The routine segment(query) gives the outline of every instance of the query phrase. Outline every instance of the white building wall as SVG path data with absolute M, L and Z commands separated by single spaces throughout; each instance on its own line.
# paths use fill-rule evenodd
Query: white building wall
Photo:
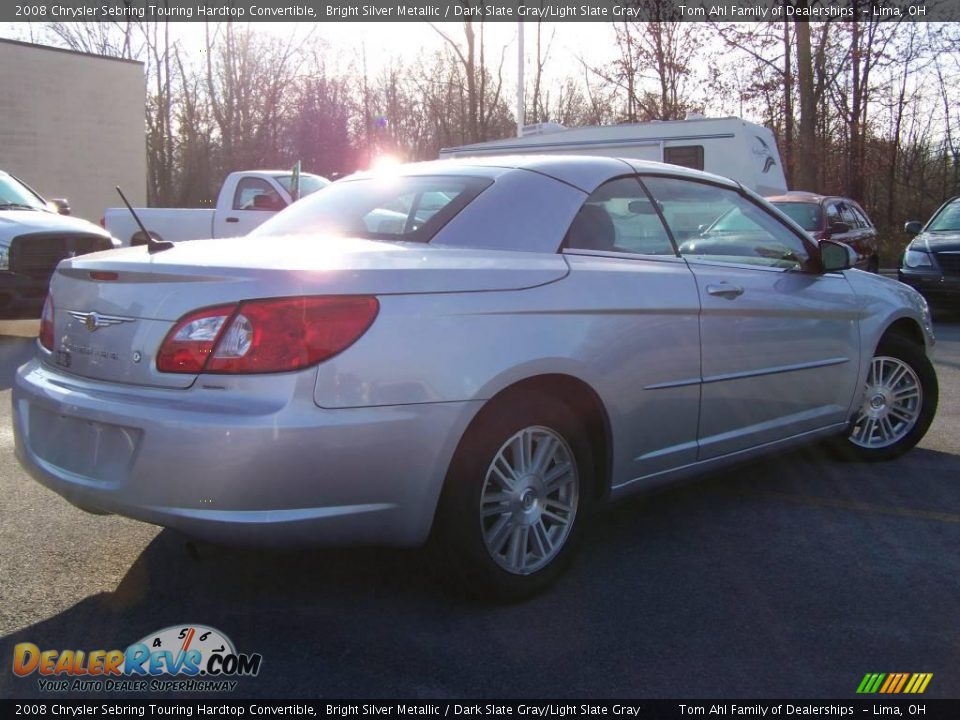
M 17 176 L 47 198 L 68 197 L 74 214 L 97 223 L 106 208 L 122 204 L 113 187 L 119 184 L 134 206 L 146 204 L 145 81 L 143 63 L 111 59 L 0 39 L 0 168 Z

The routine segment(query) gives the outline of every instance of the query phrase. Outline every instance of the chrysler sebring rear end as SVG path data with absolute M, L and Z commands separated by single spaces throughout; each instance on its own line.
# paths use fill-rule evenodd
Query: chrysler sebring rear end
M 936 408 L 936 379 L 926 354 L 933 341 L 925 304 L 903 285 L 847 269 L 852 258 L 841 244 L 812 245 L 801 229 L 731 181 L 659 165 L 590 158 L 494 159 L 488 161 L 427 163 L 341 181 L 282 212 L 247 238 L 182 244 L 158 253 L 139 247 L 64 261 L 53 278 L 36 358 L 19 369 L 13 395 L 17 455 L 35 478 L 87 511 L 118 513 L 224 543 L 421 545 L 431 535 L 467 583 L 503 597 L 522 597 L 549 584 L 569 561 L 594 502 L 791 444 L 835 435 L 839 451 L 870 460 L 897 456 L 921 439 Z M 730 211 L 742 213 L 750 232 L 726 240 L 722 255 L 697 255 L 696 232 Z

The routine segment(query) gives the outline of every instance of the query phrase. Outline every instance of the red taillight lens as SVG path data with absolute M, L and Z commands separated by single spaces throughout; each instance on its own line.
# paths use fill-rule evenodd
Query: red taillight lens
M 363 335 L 378 314 L 379 304 L 375 297 L 361 296 L 338 297 L 301 297 L 248 301 L 235 306 L 223 306 L 193 313 L 181 319 L 168 335 L 158 355 L 157 368 L 165 372 L 196 373 L 200 372 L 242 374 L 280 372 L 300 369 L 319 363 L 343 351 Z
M 54 347 L 54 307 L 52 295 L 48 294 L 42 310 L 39 335 L 39 341 L 42 346 L 48 350 L 53 351 Z

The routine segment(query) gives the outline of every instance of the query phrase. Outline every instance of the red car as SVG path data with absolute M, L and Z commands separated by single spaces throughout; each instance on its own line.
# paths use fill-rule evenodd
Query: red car
M 784 195 L 767 197 L 766 199 L 806 230 L 817 240 L 828 239 L 839 241 L 849 245 L 858 253 L 857 267 L 876 273 L 880 267 L 878 232 L 861 206 L 851 199 L 834 196 L 825 196 L 805 191 L 792 191 Z

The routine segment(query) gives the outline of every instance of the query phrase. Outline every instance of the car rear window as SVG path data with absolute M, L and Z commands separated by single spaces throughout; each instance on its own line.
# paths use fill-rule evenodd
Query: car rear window
M 492 183 L 491 179 L 462 176 L 383 176 L 340 181 L 279 213 L 251 233 L 256 236 L 271 236 L 297 234 L 330 234 L 371 239 L 428 242 L 443 226 Z
M 819 204 L 815 203 L 780 202 L 778 203 L 773 203 L 779 210 L 788 216 L 806 230 L 811 231 L 820 229 L 822 221 L 822 210 Z

